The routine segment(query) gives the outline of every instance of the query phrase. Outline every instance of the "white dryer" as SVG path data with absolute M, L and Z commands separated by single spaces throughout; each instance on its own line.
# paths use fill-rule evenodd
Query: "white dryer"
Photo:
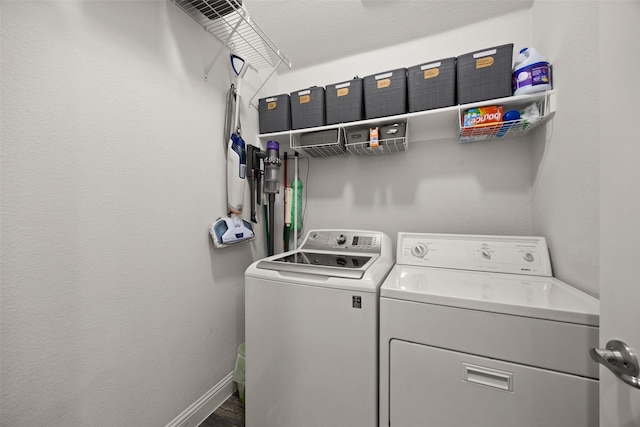
M 309 232 L 299 250 L 273 256 L 253 263 L 245 272 L 246 399 L 245 418 L 247 427 L 299 427 L 303 426 L 334 427 L 376 426 L 377 422 L 378 350 L 378 314 L 379 288 L 393 265 L 393 253 L 390 238 L 381 232 L 346 230 L 315 230 Z
M 380 426 L 409 427 L 424 425 L 443 427 L 594 427 L 598 426 L 598 366 L 590 361 L 589 349 L 598 345 L 599 304 L 598 300 L 552 277 L 551 265 L 545 238 L 523 237 L 398 233 L 396 264 L 381 287 L 380 310 Z

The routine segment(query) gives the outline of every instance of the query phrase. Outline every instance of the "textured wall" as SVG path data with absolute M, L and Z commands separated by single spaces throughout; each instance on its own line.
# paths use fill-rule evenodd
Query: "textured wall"
M 574 2 L 560 2 L 543 1 L 534 3 L 533 10 L 534 46 L 549 59 L 553 66 L 554 87 L 558 88 L 558 110 L 553 120 L 548 126 L 548 137 L 534 139 L 534 152 L 533 233 L 547 237 L 553 262 L 554 274 L 563 280 L 595 296 L 599 295 L 599 126 L 598 108 L 599 104 L 599 30 L 598 21 L 600 2 L 593 1 L 581 2 L 578 8 Z
M 500 141 L 459 144 L 455 138 L 427 142 L 410 140 L 407 153 L 372 157 L 343 156 L 310 160 L 306 228 L 323 227 L 363 228 L 384 231 L 395 241 L 397 231 L 530 235 L 532 222 L 531 191 L 533 171 L 531 137 Z M 324 85 L 347 80 L 356 75 L 363 76 L 401 67 L 406 67 L 506 43 L 515 43 L 514 51 L 531 43 L 531 11 L 524 11 L 481 22 L 424 39 L 408 41 L 402 45 L 364 53 L 318 66 L 288 72 L 278 79 L 278 92 L 289 92 L 313 85 Z M 302 175 L 306 176 L 307 160 L 301 162 Z
M 226 210 L 222 140 L 223 105 L 228 82 L 225 60 L 217 63 L 209 83 L 203 81 L 203 70 L 216 53 L 219 44 L 170 2 L 2 2 L 2 287 L 1 426 L 159 426 L 167 423 L 233 370 L 236 348 L 244 340 L 243 271 L 261 251 L 261 242 L 221 251 L 213 249 L 206 227 Z M 258 127 L 255 111 L 245 111 L 248 135 Z
M 541 235 L 548 239 L 555 275 L 592 295 L 598 295 L 598 270 L 599 208 L 597 117 L 598 91 L 594 83 L 598 76 L 598 2 L 583 2 L 577 9 L 574 2 L 538 1 L 530 10 L 515 13 L 397 46 L 364 53 L 318 66 L 289 72 L 279 79 L 279 92 L 289 92 L 313 85 L 324 85 L 395 68 L 414 65 L 429 60 L 453 56 L 490 46 L 514 42 L 514 56 L 522 47 L 533 46 L 549 58 L 554 67 L 554 82 L 558 92 L 558 112 L 549 124 L 523 138 L 506 141 L 457 145 L 455 140 L 424 142 L 411 141 L 407 154 L 373 158 L 355 158 L 311 159 L 307 227 L 341 226 L 382 230 L 393 236 L 399 231 L 432 231 L 437 232 Z

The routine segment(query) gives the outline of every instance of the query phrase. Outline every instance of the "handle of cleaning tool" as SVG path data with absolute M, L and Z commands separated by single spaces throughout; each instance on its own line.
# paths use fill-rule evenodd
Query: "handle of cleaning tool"
M 298 231 L 301 231 L 302 225 L 302 183 L 299 178 L 298 161 L 298 153 L 296 150 L 294 160 L 294 181 L 292 185 L 293 191 L 292 215 L 293 217 L 292 221 L 293 229 L 293 239 L 294 245 L 293 249 L 297 249 L 298 239 Z
M 293 195 L 293 190 L 289 187 L 285 187 L 284 208 L 284 231 L 283 229 L 284 237 L 284 250 L 287 251 L 289 250 L 289 244 L 291 225 L 291 202 Z
M 302 182 L 298 176 L 294 181 L 292 185 L 293 200 L 292 204 L 293 210 L 293 221 L 292 225 L 295 231 L 300 232 L 302 228 L 302 209 L 303 187 Z
M 260 149 L 250 144 L 246 147 L 247 157 L 247 175 L 246 179 L 249 185 L 250 199 L 250 220 L 255 223 L 257 223 L 256 210 L 256 200 L 255 196 L 256 190 L 256 161 L 260 162 L 259 159 L 256 155 L 256 151 Z
M 232 53 L 231 55 L 230 53 L 230 58 L 231 68 L 236 77 L 242 77 L 246 71 L 246 63 L 245 59 L 237 55 Z
M 284 176 L 283 183 L 284 192 L 283 209 L 283 250 L 288 252 L 288 243 L 289 237 L 288 228 L 290 228 L 290 213 L 289 204 L 291 195 L 290 190 L 287 186 L 287 165 L 288 155 L 286 150 L 283 155 Z
M 229 211 L 235 214 L 241 214 L 243 209 L 244 191 L 246 172 L 246 152 L 244 139 L 234 133 L 229 140 L 227 156 L 227 201 Z

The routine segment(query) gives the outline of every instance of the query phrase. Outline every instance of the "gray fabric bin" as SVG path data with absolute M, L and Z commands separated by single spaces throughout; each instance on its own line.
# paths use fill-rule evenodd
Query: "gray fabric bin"
M 463 104 L 492 99 L 507 97 L 512 95 L 512 76 L 513 44 L 506 44 L 501 46 L 491 47 L 462 55 L 457 57 L 457 92 L 458 104 Z
M 291 93 L 291 129 L 298 129 L 323 126 L 326 125 L 325 106 L 325 89 L 322 87 L 313 87 L 306 89 Z
M 281 94 L 265 98 L 259 99 L 259 130 L 261 134 L 274 132 L 287 131 L 291 129 L 290 95 L 286 94 Z
M 363 79 L 359 78 L 351 79 L 353 80 L 335 84 L 327 85 L 325 89 L 326 107 L 326 123 L 327 125 L 357 121 L 364 119 Z
M 456 58 L 452 57 L 428 62 L 407 68 L 408 100 L 408 112 L 414 112 L 452 106 L 456 104 Z
M 365 115 L 367 119 L 383 117 L 404 114 L 407 112 L 407 95 L 406 68 L 401 68 L 364 77 L 364 89 Z

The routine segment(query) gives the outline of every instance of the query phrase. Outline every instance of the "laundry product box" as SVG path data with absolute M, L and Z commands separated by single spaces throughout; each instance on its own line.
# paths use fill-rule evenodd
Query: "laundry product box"
M 291 111 L 292 129 L 298 129 L 322 126 L 326 125 L 325 96 L 325 91 L 324 87 L 315 86 L 310 88 L 291 93 Z
M 345 82 L 328 85 L 325 87 L 326 109 L 326 123 L 327 125 L 357 121 L 364 119 L 363 78 L 355 78 Z
M 290 96 L 289 94 L 282 94 L 259 99 L 259 130 L 261 134 L 274 132 L 287 131 L 291 129 L 291 119 Z
M 492 47 L 465 54 L 457 57 L 457 92 L 458 104 L 462 104 L 512 96 L 512 76 L 513 44 L 506 44 L 500 46 Z
M 365 115 L 367 119 L 404 114 L 407 112 L 407 89 L 406 68 L 401 68 L 364 77 L 364 91 Z
M 414 112 L 452 106 L 456 104 L 456 58 L 453 57 L 431 61 L 407 68 L 408 100 L 408 112 Z

